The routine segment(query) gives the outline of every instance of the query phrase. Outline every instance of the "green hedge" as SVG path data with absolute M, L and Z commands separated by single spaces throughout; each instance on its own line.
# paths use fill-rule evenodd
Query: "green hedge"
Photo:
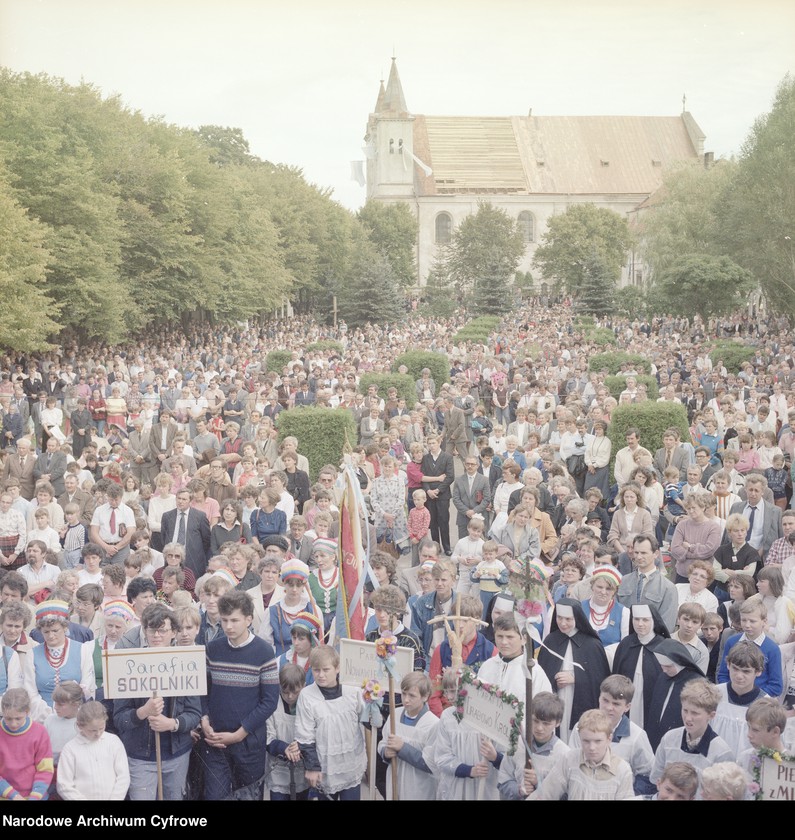
M 314 352 L 319 351 L 324 353 L 328 351 L 333 351 L 338 354 L 341 355 L 344 351 L 343 345 L 339 342 L 332 340 L 323 340 L 309 344 L 305 349 L 305 352 Z
M 407 406 L 413 407 L 416 402 L 416 394 L 415 381 L 410 375 L 366 373 L 360 378 L 359 391 L 366 395 L 370 385 L 374 384 L 378 386 L 378 394 L 381 399 L 386 399 L 387 392 L 390 387 L 396 387 L 399 396 L 406 399 Z
M 611 396 L 618 400 L 621 392 L 626 388 L 626 377 L 622 376 L 607 376 L 604 383 L 609 389 Z M 647 389 L 647 395 L 650 400 L 656 400 L 659 396 L 659 391 L 658 384 L 655 377 L 644 375 L 638 375 L 634 377 L 639 384 L 642 383 L 646 385 Z
M 356 424 L 350 411 L 316 407 L 300 407 L 282 412 L 279 416 L 279 429 L 280 441 L 289 435 L 298 439 L 298 451 L 308 458 L 310 482 L 315 482 L 320 469 L 327 463 L 338 465 L 346 445 L 355 446 L 358 440 Z
M 284 350 L 275 350 L 268 353 L 266 359 L 266 369 L 270 372 L 282 373 L 284 366 L 288 365 L 292 358 L 292 354 L 288 351 Z
M 681 403 L 666 403 L 646 402 L 616 408 L 612 414 L 608 434 L 612 444 L 610 468 L 612 473 L 616 453 L 626 446 L 626 430 L 631 427 L 637 427 L 640 435 L 640 444 L 654 454 L 656 450 L 662 447 L 662 437 L 665 430 L 672 427 L 679 429 L 682 441 L 686 443 L 690 440 L 686 409 Z
M 738 373 L 744 363 L 752 360 L 755 354 L 755 348 L 753 347 L 727 340 L 728 341 L 718 341 L 713 344 L 709 355 L 713 365 L 717 365 L 721 360 L 728 372 L 734 374 Z
M 453 336 L 452 340 L 454 343 L 465 342 L 470 342 L 487 343 L 490 335 L 497 329 L 501 321 L 500 316 L 484 315 L 476 318 L 468 322 Z
M 450 366 L 446 355 L 441 353 L 417 350 L 404 353 L 396 359 L 392 367 L 396 372 L 402 364 L 408 368 L 408 375 L 415 381 L 421 378 L 421 371 L 427 367 L 431 372 L 431 376 L 438 390 L 442 384 L 449 382 L 449 374 Z
M 603 369 L 607 369 L 609 373 L 615 375 L 620 371 L 620 367 L 624 362 L 634 365 L 635 369 L 649 375 L 651 369 L 649 360 L 645 357 L 641 355 L 628 353 L 619 351 L 598 353 L 591 357 L 589 364 L 589 370 L 593 372 L 599 372 Z
M 602 346 L 616 344 L 616 337 L 612 330 L 605 328 L 596 328 L 592 327 L 583 329 L 583 333 L 586 340 Z

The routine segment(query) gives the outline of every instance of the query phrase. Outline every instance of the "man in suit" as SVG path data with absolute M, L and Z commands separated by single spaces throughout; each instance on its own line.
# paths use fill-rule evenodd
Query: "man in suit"
M 149 434 L 149 440 L 150 460 L 155 474 L 165 470 L 164 462 L 172 456 L 174 440 L 177 433 L 177 425 L 172 420 L 172 413 L 169 408 L 163 407 L 160 412 L 159 423 L 153 425 Z
M 368 415 L 363 417 L 360 423 L 360 445 L 366 447 L 372 444 L 376 436 L 381 436 L 384 432 L 384 423 L 380 416 L 380 412 L 377 403 L 371 403 Z
M 674 584 L 666 577 L 665 573 L 657 564 L 659 553 L 659 547 L 655 538 L 637 534 L 632 543 L 633 564 L 636 570 L 623 576 L 616 599 L 623 605 L 628 608 L 636 604 L 645 604 L 655 607 L 669 631 L 673 632 L 677 622 L 678 602 L 678 593 Z
M 60 451 L 58 440 L 54 437 L 48 437 L 45 451 L 36 460 L 33 473 L 35 481 L 47 481 L 52 485 L 55 497 L 64 492 L 64 476 L 67 464 L 66 455 Z
M 678 429 L 668 428 L 663 435 L 663 447 L 657 450 L 654 455 L 653 464 L 659 479 L 663 482 L 663 472 L 669 465 L 679 469 L 679 481 L 685 481 L 689 459 L 688 453 L 680 446 Z
M 128 453 L 131 474 L 138 480 L 139 484 L 152 483 L 156 474 L 152 459 L 150 441 L 151 431 L 144 431 L 144 420 L 140 416 L 133 419 L 133 429 L 128 438 Z
M 464 414 L 464 422 L 467 445 L 467 451 L 471 450 L 471 446 L 473 439 L 473 431 L 471 426 L 471 422 L 477 402 L 470 392 L 470 384 L 464 381 L 460 386 L 460 395 L 455 400 L 455 406 L 461 409 Z
M 26 501 L 31 501 L 34 495 L 35 485 L 34 469 L 36 462 L 36 457 L 31 451 L 31 444 L 29 438 L 23 437 L 17 441 L 17 451 L 8 455 L 5 460 L 3 467 L 3 482 L 12 477 L 19 480 L 20 494 Z
M 469 522 L 475 514 L 479 514 L 486 519 L 488 506 L 491 502 L 491 494 L 488 479 L 482 474 L 478 473 L 478 460 L 476 456 L 468 455 L 464 461 L 465 475 L 454 480 L 452 491 L 453 503 L 457 511 L 457 523 L 459 538 L 466 537 Z
M 737 503 L 730 509 L 730 514 L 738 513 L 748 519 L 750 526 L 746 539 L 751 546 L 756 549 L 763 561 L 775 541 L 783 536 L 781 516 L 781 510 L 763 498 L 764 491 L 767 487 L 767 482 L 763 475 L 751 474 L 746 477 L 746 501 Z M 728 532 L 724 532 L 724 543 L 729 540 Z
M 423 475 L 427 477 L 444 477 L 438 481 L 423 481 L 423 488 L 428 496 L 426 504 L 431 515 L 431 535 L 433 540 L 441 544 L 446 555 L 450 556 L 452 552 L 450 545 L 449 510 L 451 495 L 451 487 L 454 480 L 454 464 L 452 456 L 442 451 L 439 438 L 434 436 L 427 439 L 428 451 L 424 456 L 421 465 Z
M 79 509 L 79 520 L 86 528 L 90 527 L 92 517 L 95 507 L 94 497 L 89 493 L 79 488 L 77 475 L 67 472 L 64 476 L 64 480 L 65 492 L 57 497 L 57 502 L 63 510 L 68 503 L 74 503 L 78 505 Z
M 444 398 L 444 430 L 445 452 L 452 457 L 454 450 L 457 450 L 459 458 L 464 462 L 469 448 L 466 430 L 466 418 L 463 410 L 456 406 L 452 396 L 448 395 Z
M 163 514 L 161 521 L 161 534 L 165 543 L 176 542 L 184 546 L 186 550 L 185 567 L 190 569 L 197 579 L 206 572 L 210 551 L 210 528 L 208 518 L 203 512 L 191 507 L 192 496 L 190 491 L 183 489 L 176 494 L 176 508 Z

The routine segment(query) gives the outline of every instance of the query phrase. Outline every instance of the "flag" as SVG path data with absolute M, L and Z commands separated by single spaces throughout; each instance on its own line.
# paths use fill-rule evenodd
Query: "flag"
M 351 171 L 351 179 L 357 182 L 361 186 L 365 186 L 366 182 L 363 166 L 363 160 L 350 161 Z
M 340 534 L 338 550 L 339 590 L 337 601 L 336 630 L 335 637 L 363 640 L 366 621 L 366 610 L 363 599 L 363 589 L 369 568 L 368 553 L 362 548 L 362 534 L 360 512 L 366 512 L 363 496 L 357 479 L 351 467 L 346 465 L 340 478 L 343 483 L 343 493 L 339 508 Z

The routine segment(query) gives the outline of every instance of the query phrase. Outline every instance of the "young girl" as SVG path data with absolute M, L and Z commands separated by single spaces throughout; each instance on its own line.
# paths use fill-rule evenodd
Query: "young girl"
M 463 594 L 478 594 L 480 577 L 471 580 L 470 575 L 483 559 L 484 543 L 483 535 L 484 531 L 484 519 L 478 515 L 474 515 L 467 525 L 467 536 L 459 540 L 453 548 L 452 560 L 457 564 L 459 576 L 458 580 L 457 591 Z
M 292 646 L 278 659 L 280 672 L 286 666 L 292 664 L 301 668 L 305 676 L 302 686 L 313 683 L 312 673 L 309 665 L 309 657 L 312 649 L 317 646 L 321 627 L 319 620 L 314 614 L 307 612 L 302 612 L 297 615 L 292 624 L 290 632 Z
M 296 706 L 300 693 L 306 684 L 304 668 L 288 663 L 280 669 L 279 676 L 281 701 L 267 722 L 267 766 L 270 771 L 270 799 L 276 801 L 289 800 L 291 787 L 295 790 L 296 798 L 305 801 L 308 797 L 308 787 L 305 777 L 305 769 L 298 744 L 295 738 Z
M 125 798 L 130 782 L 129 768 L 126 751 L 121 741 L 116 735 L 106 732 L 107 714 L 101 702 L 89 701 L 79 708 L 76 719 L 78 734 L 65 746 L 61 755 L 57 783 L 58 795 L 65 800 L 121 801 Z
M 53 777 L 53 763 L 50 739 L 43 725 L 32 721 L 30 717 L 30 696 L 24 688 L 13 688 L 6 691 L 0 703 L 1 718 L 0 723 L 0 800 L 18 800 L 41 801 L 47 798 L 49 786 Z
M 310 787 L 329 798 L 343 801 L 360 799 L 360 784 L 367 763 L 362 728 L 359 718 L 362 707 L 362 695 L 359 689 L 339 684 L 339 656 L 333 648 L 325 646 L 314 649 L 309 657 L 315 683 L 303 689 L 299 695 L 296 712 L 295 735 L 305 766 L 305 777 Z
M 339 581 L 336 563 L 337 555 L 337 543 L 333 540 L 319 537 L 314 541 L 312 556 L 316 566 L 309 578 L 309 587 L 315 601 L 323 614 L 324 636 L 328 635 L 329 630 L 336 614 Z
M 65 746 L 77 733 L 76 719 L 79 709 L 83 702 L 83 694 L 82 689 L 76 681 L 70 680 L 57 685 L 53 692 L 53 706 L 55 714 L 48 716 L 43 723 L 49 735 L 52 749 L 54 766 L 58 766 L 60 754 Z
M 412 549 L 412 566 L 419 566 L 419 556 L 420 546 L 430 539 L 429 533 L 430 529 L 430 511 L 426 508 L 427 495 L 423 489 L 416 489 L 412 494 L 413 506 L 408 514 L 408 521 L 409 537 Z
M 754 447 L 754 439 L 750 433 L 744 433 L 738 437 L 740 449 L 735 470 L 743 476 L 752 470 L 758 470 L 760 462 L 758 453 Z
M 787 506 L 786 492 L 789 475 L 785 465 L 784 455 L 779 451 L 771 458 L 771 466 L 765 470 L 764 475 L 768 482 L 768 486 L 773 494 L 774 502 L 781 510 L 786 510 Z
M 63 566 L 68 569 L 75 568 L 80 561 L 83 546 L 88 542 L 88 532 L 84 524 L 79 521 L 79 506 L 72 501 L 64 507 L 65 517 L 65 522 L 59 533 L 60 546 L 63 550 L 62 559 Z
M 492 539 L 482 544 L 482 557 L 475 567 L 470 572 L 470 581 L 478 588 L 478 594 L 483 605 L 484 614 L 495 594 L 500 591 L 508 583 L 508 571 L 506 567 L 498 558 L 498 545 Z

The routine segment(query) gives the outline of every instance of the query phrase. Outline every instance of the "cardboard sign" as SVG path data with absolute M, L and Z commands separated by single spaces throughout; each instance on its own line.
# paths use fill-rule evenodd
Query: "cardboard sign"
M 156 694 L 161 697 L 207 695 L 207 674 L 205 646 L 179 646 L 173 647 L 108 650 L 102 652 L 103 678 L 104 695 L 106 699 L 126 699 L 152 697 Z
M 766 800 L 795 801 L 795 762 L 782 759 L 780 763 L 773 758 L 765 756 L 762 760 L 760 779 L 761 799 Z
M 382 669 L 375 651 L 376 647 L 375 643 L 348 639 L 340 639 L 340 683 L 360 688 L 365 680 L 379 678 Z M 414 666 L 414 652 L 411 648 L 397 647 L 396 652 L 396 669 L 398 675 L 396 681 L 398 687 L 403 677 L 411 673 Z M 387 677 L 382 678 L 385 682 Z
M 461 702 L 462 720 L 466 721 L 471 727 L 506 749 L 510 748 L 513 733 L 515 742 L 519 728 L 517 718 L 519 711 L 519 702 L 515 700 L 511 701 L 504 696 L 497 697 L 494 687 L 485 688 L 475 679 L 470 683 L 464 684 L 458 693 Z

